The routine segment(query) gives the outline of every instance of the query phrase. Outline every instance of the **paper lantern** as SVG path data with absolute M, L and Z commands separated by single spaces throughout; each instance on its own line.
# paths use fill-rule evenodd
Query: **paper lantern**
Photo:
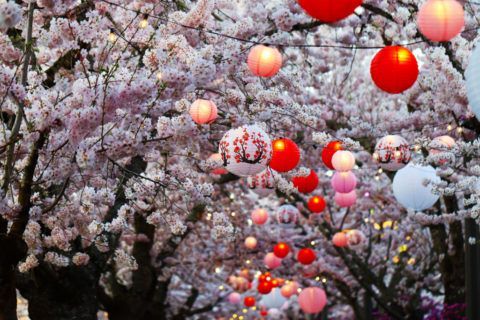
M 352 170 L 355 164 L 355 158 L 353 154 L 349 151 L 340 150 L 335 153 L 332 158 L 332 165 L 336 171 L 348 171 Z
M 282 297 L 281 290 L 277 288 L 274 288 L 268 295 L 262 296 L 261 300 L 259 301 L 259 305 L 268 309 L 280 309 L 284 306 L 287 301 L 283 295 Z
M 435 183 L 440 182 L 440 178 L 437 176 L 434 168 L 430 166 L 423 166 L 410 164 L 398 171 L 395 175 L 392 185 L 394 196 L 399 203 L 406 208 L 421 211 L 431 207 L 438 201 L 439 196 L 432 193 L 432 188 L 430 185 L 426 186 L 423 185 L 424 180 L 427 179 Z
M 314 196 L 310 198 L 307 205 L 309 209 L 312 213 L 320 213 L 325 209 L 326 205 L 324 198 L 320 196 Z
M 250 283 L 249 280 L 243 277 L 230 276 L 228 280 L 230 285 L 234 291 L 244 292 L 248 290 L 249 288 Z
M 214 168 L 211 172 L 212 174 L 221 175 L 226 174 L 229 172 L 224 168 L 222 167 L 222 163 L 223 163 L 221 155 L 218 153 L 213 153 L 208 159 L 209 162 L 213 162 L 216 164 L 218 164 L 216 168 Z
M 298 300 L 300 307 L 304 313 L 311 314 L 315 314 L 321 312 L 327 304 L 327 298 L 325 293 L 323 289 L 316 287 L 310 287 L 302 290 L 298 297 Z
M 254 209 L 251 214 L 251 218 L 254 224 L 261 225 L 263 225 L 267 221 L 269 216 L 267 211 L 264 209 Z
M 477 41 L 476 45 L 471 54 L 468 66 L 465 73 L 466 83 L 466 88 L 469 105 L 476 118 L 480 120 L 480 46 Z
M 265 317 L 266 316 L 268 315 L 268 311 L 264 309 L 260 310 L 260 315 Z
M 336 172 L 333 176 L 331 182 L 332 188 L 337 192 L 344 193 L 348 193 L 355 189 L 355 188 L 357 184 L 357 180 L 354 174 L 350 171 L 347 171 L 343 172 Z
M 298 0 L 299 5 L 304 9 L 307 14 L 316 19 L 326 23 L 331 23 L 336 22 L 345 18 L 349 16 L 354 12 L 356 8 L 362 4 L 363 0 Z
M 278 172 L 287 172 L 295 168 L 298 164 L 300 160 L 300 151 L 298 147 L 292 140 L 285 138 L 273 140 L 272 146 L 273 152 L 271 160 L 269 166 L 273 169 Z
M 254 237 L 251 236 L 246 238 L 244 243 L 246 248 L 250 249 L 254 249 L 257 245 L 257 241 L 255 237 Z
M 371 63 L 371 73 L 372 79 L 377 86 L 384 91 L 393 94 L 400 93 L 410 88 L 416 81 L 419 73 L 418 66 L 415 56 L 406 48 L 399 46 L 387 46 L 379 51 L 375 56 Z
M 353 249 L 361 247 L 365 242 L 366 238 L 364 234 L 359 230 L 348 230 L 350 231 L 346 232 L 347 244 L 349 247 Z
M 201 99 L 197 99 L 190 107 L 189 113 L 195 123 L 200 124 L 208 124 L 214 122 L 218 116 L 216 104 L 213 101 Z
M 248 125 L 233 129 L 225 133 L 219 144 L 219 153 L 221 154 L 224 166 L 230 172 L 238 176 L 244 177 L 254 175 L 264 170 L 269 162 L 272 154 L 271 141 L 267 134 L 257 125 Z
M 410 162 L 411 158 L 410 146 L 406 140 L 402 137 L 398 135 L 387 135 L 378 141 L 375 147 L 375 151 L 373 155 L 373 159 L 385 170 L 392 171 L 396 171 L 404 167 Z
M 311 249 L 309 248 L 304 248 L 300 250 L 299 251 L 297 255 L 297 259 L 300 263 L 304 265 L 308 265 L 314 262 L 316 258 L 315 252 Z
M 276 257 L 274 253 L 270 252 L 269 254 L 268 252 L 264 258 L 264 263 L 267 268 L 272 270 L 277 268 L 281 265 L 282 261 L 283 260 L 277 257 Z
M 275 48 L 269 47 L 262 45 L 255 45 L 250 51 L 247 62 L 249 68 L 252 73 L 257 76 L 264 77 L 271 77 L 277 74 L 280 69 L 282 65 L 282 56 L 279 50 Z
M 241 299 L 241 295 L 240 294 L 236 292 L 231 292 L 228 297 L 228 301 L 232 304 L 236 304 L 240 303 Z
M 277 257 L 281 259 L 285 258 L 288 254 L 290 250 L 289 245 L 283 242 L 280 242 L 274 246 L 273 252 L 275 255 Z
M 271 281 L 272 279 L 271 274 L 270 272 L 266 272 L 262 274 L 258 277 L 258 280 L 259 282 L 264 281 Z
M 247 184 L 250 189 L 262 197 L 266 197 L 267 196 L 275 191 L 275 181 L 274 177 L 275 171 L 267 167 L 265 170 L 253 176 L 247 177 Z
M 271 283 L 268 281 L 261 281 L 258 283 L 257 290 L 260 294 L 267 294 L 271 292 L 273 288 Z
M 277 219 L 278 223 L 285 225 L 295 224 L 298 218 L 299 212 L 299 210 L 295 207 L 291 205 L 286 204 L 279 207 L 276 212 Z
M 246 296 L 244 299 L 244 305 L 247 307 L 251 307 L 255 306 L 256 301 L 255 298 L 256 297 L 250 296 Z
M 429 155 L 433 157 L 433 162 L 438 165 L 444 165 L 449 162 L 453 162 L 455 159 L 455 155 L 452 149 L 455 148 L 456 144 L 455 140 L 449 136 L 440 136 L 435 138 L 430 142 L 429 147 Z
M 420 32 L 429 40 L 438 42 L 449 41 L 460 33 L 465 24 L 463 7 L 457 0 L 429 0 L 423 4 L 418 13 L 417 22 Z
M 299 287 L 297 282 L 293 281 L 291 281 L 282 286 L 281 291 L 282 296 L 286 297 L 284 298 L 289 298 L 293 295 L 297 294 L 298 290 Z
M 321 154 L 322 160 L 326 166 L 330 169 L 334 170 L 334 168 L 332 164 L 332 158 L 335 153 L 340 150 L 342 150 L 342 142 L 338 141 L 333 141 L 329 143 L 323 148 L 323 149 Z
M 348 193 L 342 193 L 336 192 L 334 198 L 334 199 L 338 206 L 343 207 L 349 207 L 355 204 L 355 203 L 357 199 L 356 190 L 354 190 Z
M 309 175 L 305 177 L 300 176 L 296 177 L 293 178 L 292 181 L 294 185 L 300 193 L 302 193 L 306 194 L 314 191 L 318 185 L 319 181 L 318 177 L 315 171 L 311 170 Z
M 346 247 L 348 244 L 347 236 L 346 233 L 342 232 L 336 232 L 332 239 L 332 242 L 335 246 L 340 247 Z

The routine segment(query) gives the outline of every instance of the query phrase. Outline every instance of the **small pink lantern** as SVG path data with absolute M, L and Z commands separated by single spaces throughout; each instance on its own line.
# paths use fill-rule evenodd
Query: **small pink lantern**
M 278 49 L 269 47 L 262 45 L 257 45 L 251 49 L 250 53 L 249 53 L 247 62 L 250 70 L 254 75 L 262 77 L 271 77 L 277 74 L 280 69 L 282 65 L 282 56 Z
M 239 304 L 241 301 L 241 296 L 240 294 L 236 292 L 231 292 L 228 297 L 228 301 L 232 304 Z
M 355 188 L 357 184 L 357 180 L 355 176 L 351 171 L 339 172 L 337 171 L 333 176 L 332 180 L 331 181 L 332 188 L 337 192 L 344 193 L 348 193 L 355 189 Z
M 353 249 L 361 247 L 361 246 L 365 243 L 366 239 L 365 235 L 359 230 L 349 230 L 346 235 L 347 239 L 348 246 Z
M 355 164 L 355 158 L 353 154 L 349 151 L 339 150 L 333 155 L 332 160 L 332 165 L 336 171 L 351 171 Z
M 264 263 L 267 268 L 272 269 L 272 270 L 277 268 L 281 265 L 282 261 L 283 260 L 275 256 L 276 255 L 272 252 L 269 253 L 268 252 L 264 258 Z
M 297 282 L 293 281 L 291 282 L 289 282 L 282 286 L 281 291 L 282 296 L 286 297 L 284 298 L 289 298 L 293 295 L 297 294 L 298 290 L 299 287 Z
M 356 194 L 356 190 L 354 190 L 348 193 L 342 193 L 336 192 L 334 198 L 334 199 L 338 206 L 343 207 L 349 207 L 355 204 L 357 198 Z
M 254 224 L 258 225 L 262 225 L 266 223 L 268 219 L 269 215 L 267 211 L 264 209 L 258 208 L 260 209 L 255 209 L 251 214 L 251 218 Z
M 316 287 L 308 287 L 310 288 L 303 289 L 300 294 L 298 298 L 299 305 L 303 312 L 310 314 L 315 314 L 321 312 L 324 308 L 327 302 L 327 298 L 324 290 L 320 288 Z
M 244 243 L 246 248 L 250 249 L 254 249 L 257 245 L 257 241 L 255 237 L 250 236 L 246 238 Z
M 214 122 L 218 116 L 217 108 L 213 101 L 201 99 L 197 99 L 191 106 L 189 112 L 194 122 L 198 124 L 208 124 Z
M 465 24 L 464 15 L 464 10 L 461 4 L 455 0 L 429 0 L 419 9 L 417 21 L 420 32 L 428 39 L 438 42 L 449 41 L 460 33 Z
M 348 244 L 347 235 L 343 232 L 336 232 L 332 239 L 332 242 L 335 246 L 340 247 L 346 247 Z

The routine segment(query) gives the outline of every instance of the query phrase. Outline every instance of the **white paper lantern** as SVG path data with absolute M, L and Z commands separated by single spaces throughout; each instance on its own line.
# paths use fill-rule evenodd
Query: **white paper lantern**
M 281 294 L 281 290 L 279 288 L 275 288 L 268 294 L 263 296 L 259 302 L 259 305 L 267 308 L 268 309 L 280 309 L 287 303 L 287 299 Z
M 244 177 L 254 175 L 266 169 L 272 155 L 271 141 L 267 134 L 257 125 L 248 125 L 233 129 L 225 133 L 219 144 L 219 153 L 221 154 L 224 165 L 228 171 L 238 176 Z
M 297 219 L 298 219 L 299 211 L 296 207 L 292 206 L 293 205 L 286 204 L 278 208 L 276 214 L 278 223 L 285 225 L 288 225 L 296 223 Z
M 333 166 L 335 170 L 344 172 L 345 171 L 349 171 L 354 167 L 355 163 L 355 158 L 353 154 L 349 151 L 344 150 L 340 150 L 336 152 L 335 152 L 332 158 L 332 166 Z
M 275 181 L 274 176 L 275 172 L 273 169 L 267 168 L 267 169 L 258 174 L 247 178 L 247 184 L 250 189 L 262 197 L 265 197 L 274 192 L 275 188 Z
M 421 211 L 431 207 L 438 201 L 439 196 L 432 193 L 432 189 L 431 185 L 424 186 L 425 179 L 431 180 L 431 181 L 436 183 L 440 182 L 440 178 L 437 176 L 434 168 L 430 166 L 423 166 L 410 164 L 397 172 L 393 180 L 392 186 L 394 195 L 399 203 L 406 208 Z
M 471 54 L 468 66 L 465 73 L 467 95 L 470 108 L 475 115 L 480 121 L 480 46 L 478 42 Z
M 402 137 L 398 135 L 387 135 L 379 140 L 375 147 L 375 151 L 373 155 L 373 159 L 385 170 L 392 171 L 396 171 L 404 167 L 408 164 L 411 159 L 411 153 L 409 145 L 407 141 Z

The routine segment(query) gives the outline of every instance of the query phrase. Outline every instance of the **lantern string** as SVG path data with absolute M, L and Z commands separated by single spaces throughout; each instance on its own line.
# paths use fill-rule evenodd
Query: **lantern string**
M 165 23 L 170 23 L 183 28 L 215 35 L 237 41 L 257 45 L 261 45 L 278 47 L 301 48 L 333 48 L 354 50 L 357 49 L 380 49 L 388 47 L 384 45 L 380 46 L 374 46 L 354 45 L 356 44 L 348 45 L 308 44 L 287 44 L 267 42 L 241 38 L 219 32 L 214 30 L 201 27 L 194 27 L 175 21 L 174 20 L 149 13 L 145 13 L 140 10 L 132 9 L 128 8 L 123 5 L 112 2 L 108 0 L 100 0 L 100 1 L 110 5 L 118 7 L 128 11 L 134 12 L 145 17 L 151 17 L 159 20 Z M 411 42 L 403 44 L 397 44 L 400 46 L 411 46 L 428 42 L 428 40 L 420 40 Z M 462 31 L 462 33 L 465 33 L 478 30 L 480 26 Z

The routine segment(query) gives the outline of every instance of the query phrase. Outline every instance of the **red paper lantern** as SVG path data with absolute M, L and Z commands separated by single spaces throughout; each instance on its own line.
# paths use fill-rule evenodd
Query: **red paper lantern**
M 322 212 L 325 208 L 326 207 L 326 203 L 323 197 L 319 196 L 314 196 L 310 198 L 308 202 L 308 207 L 310 211 L 314 213 L 318 213 Z
M 257 289 L 260 294 L 268 294 L 272 291 L 273 287 L 271 283 L 272 282 L 266 281 L 262 281 L 258 283 Z
M 298 147 L 291 139 L 284 138 L 274 140 L 272 144 L 273 154 L 269 166 L 273 169 L 279 172 L 287 172 L 295 168 L 298 164 L 300 160 L 300 152 Z
M 297 255 L 297 259 L 301 264 L 308 265 L 314 262 L 316 258 L 316 254 L 315 253 L 312 249 L 308 248 L 304 248 L 300 250 Z
M 371 68 L 370 70 L 372 79 L 377 86 L 384 91 L 393 94 L 401 93 L 411 87 L 417 79 L 419 72 L 417 61 L 414 55 L 406 48 L 399 46 L 387 46 L 377 53 L 371 63 Z
M 283 242 L 279 242 L 281 243 L 276 244 L 273 250 L 274 254 L 279 258 L 285 258 L 288 254 L 290 250 L 289 246 L 285 243 Z
M 248 296 L 244 298 L 244 305 L 247 307 L 251 307 L 255 306 L 256 301 L 254 297 L 252 296 Z
M 333 141 L 329 143 L 328 144 L 328 145 L 323 148 L 321 156 L 324 163 L 329 169 L 334 170 L 334 168 L 332 164 L 332 160 L 333 156 L 337 151 L 342 150 L 342 143 L 339 141 Z
M 319 181 L 317 174 L 312 170 L 311 169 L 310 175 L 306 177 L 295 177 L 291 180 L 296 188 L 297 188 L 299 192 L 306 194 L 314 191 L 318 185 Z
M 362 4 L 363 0 L 298 0 L 299 5 L 312 17 L 326 23 L 332 23 L 343 19 L 347 17 L 352 14 L 357 7 Z
M 258 281 L 261 282 L 267 281 L 271 281 L 271 273 L 269 272 L 264 272 L 266 273 L 262 274 L 258 277 Z
M 268 311 L 264 309 L 263 308 L 260 312 L 260 315 L 263 316 L 267 316 L 268 315 Z

